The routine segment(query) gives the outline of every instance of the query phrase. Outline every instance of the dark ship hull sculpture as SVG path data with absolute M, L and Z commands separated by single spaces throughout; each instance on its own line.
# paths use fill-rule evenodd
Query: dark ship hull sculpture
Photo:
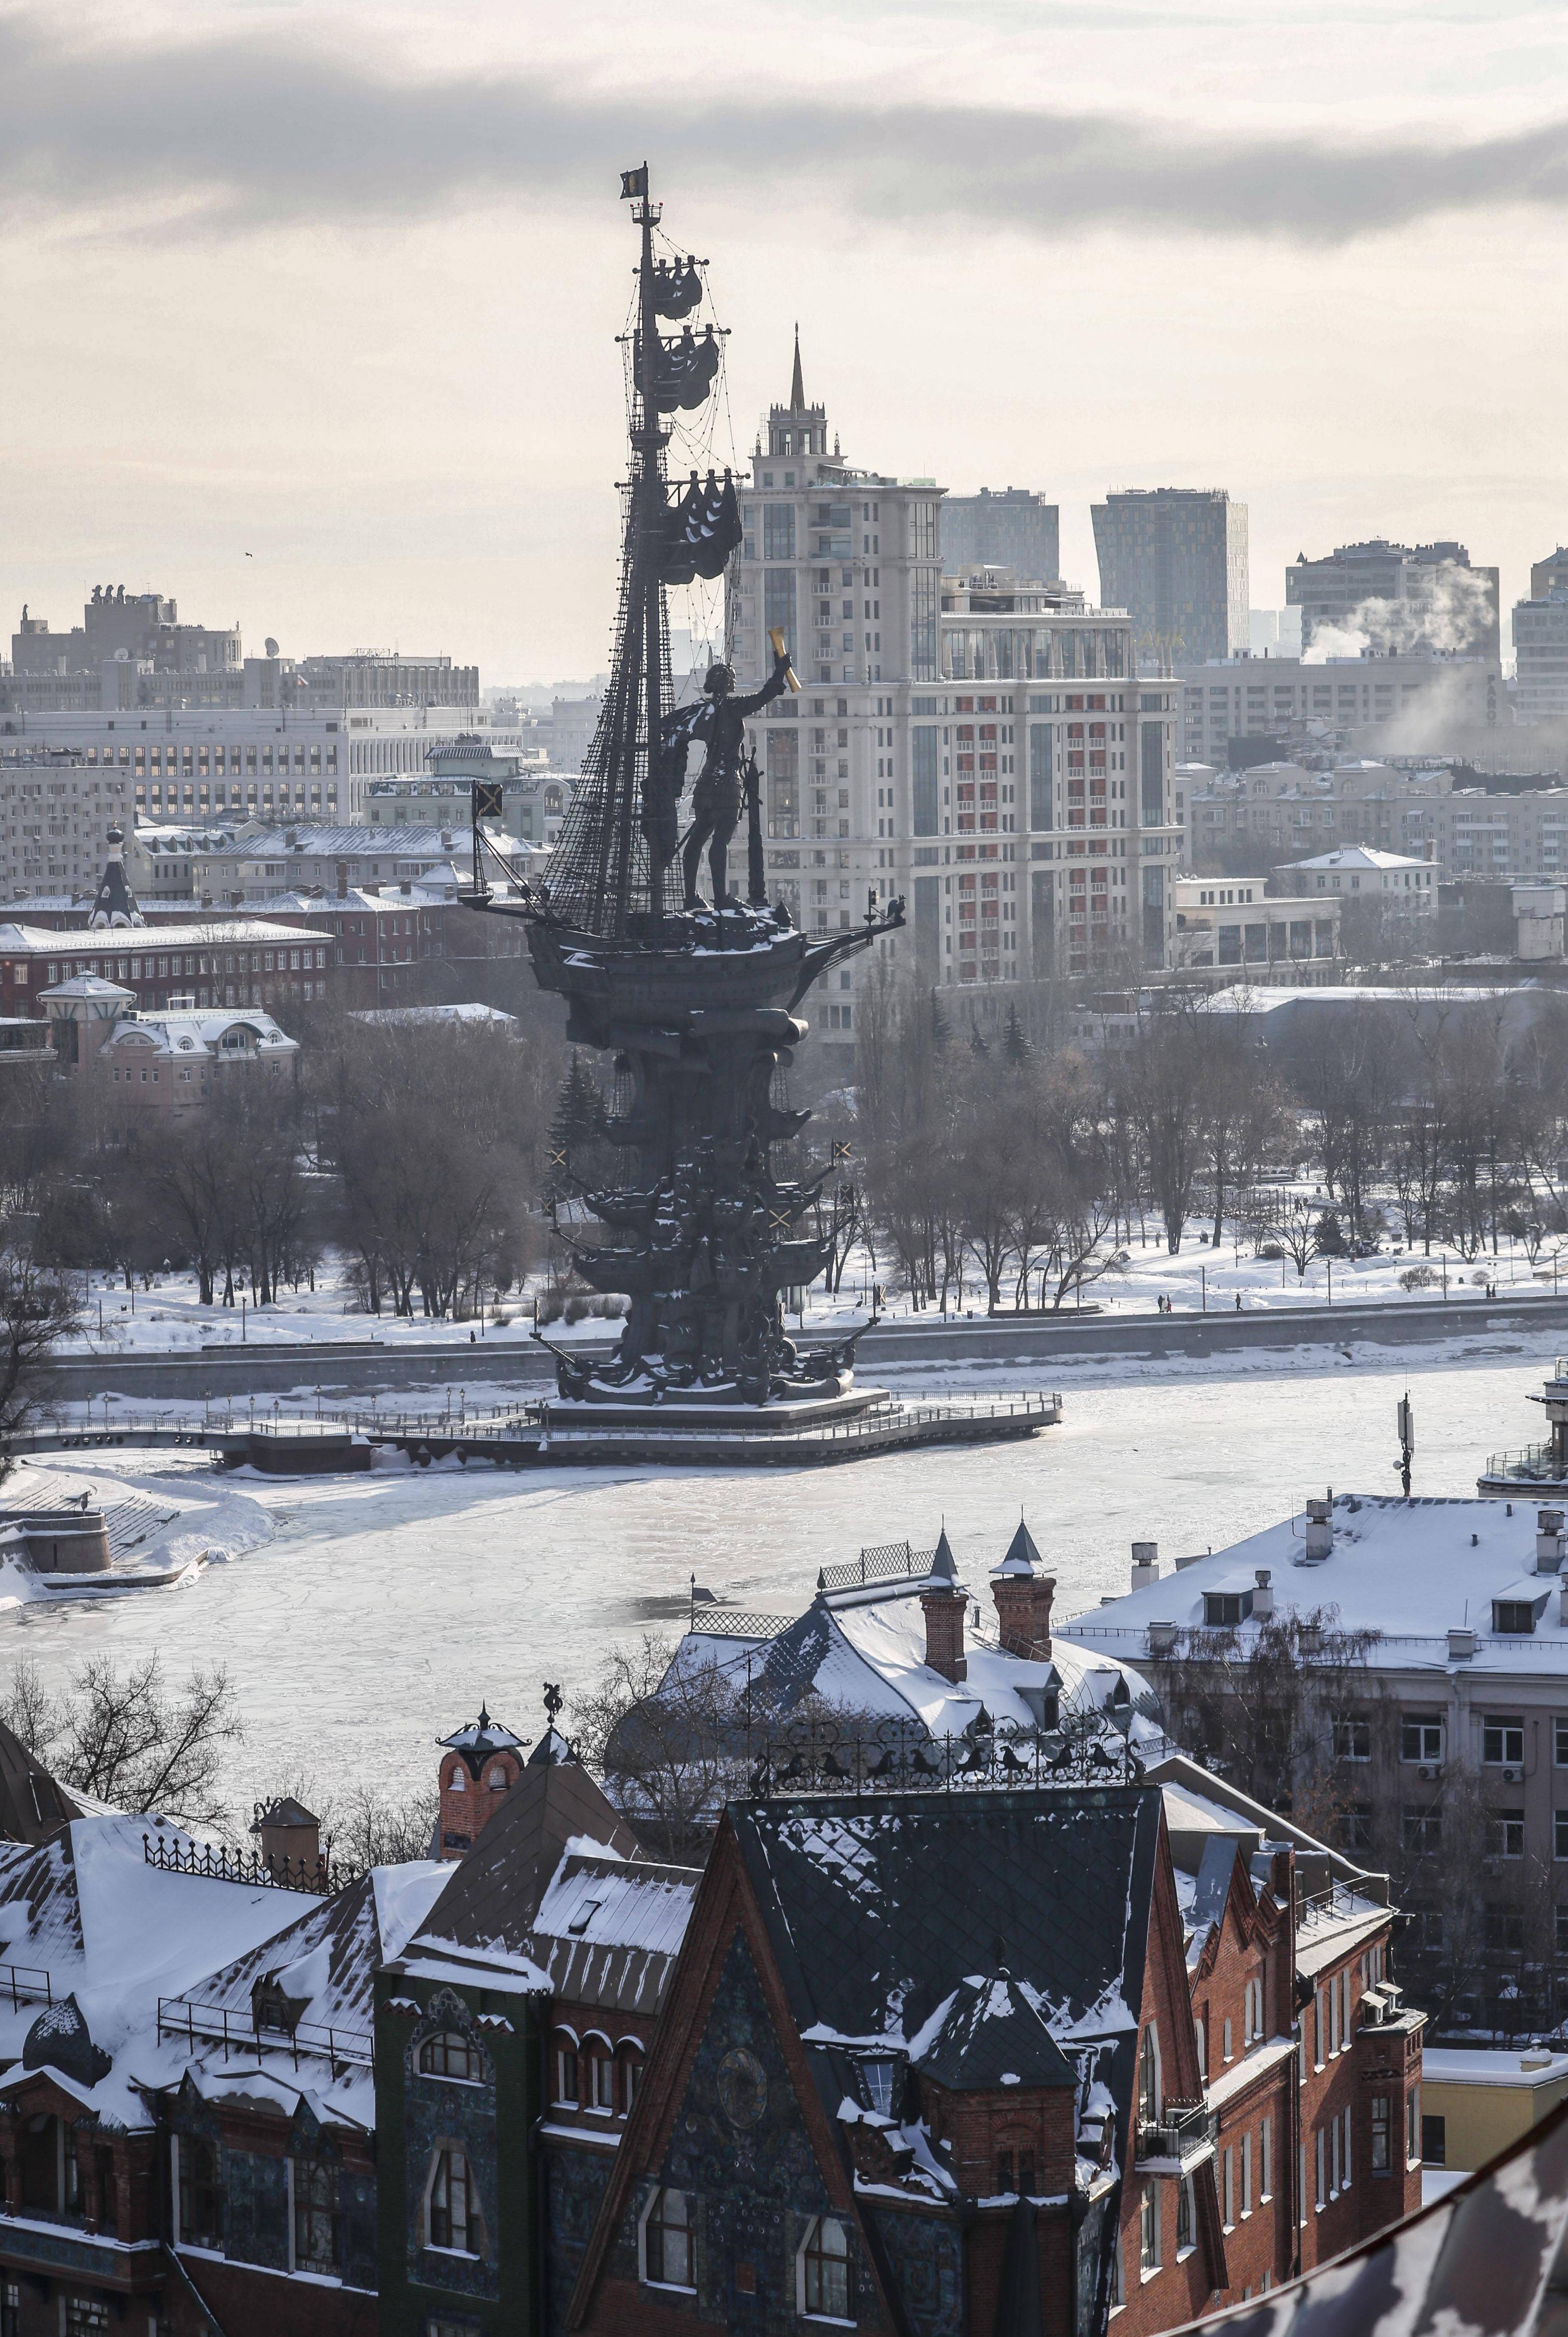
M 743 533 L 733 479 L 709 473 L 672 494 L 667 476 L 667 415 L 699 409 L 716 384 L 721 346 L 713 328 L 665 336 L 658 324 L 689 316 L 703 297 L 699 262 L 657 260 L 646 165 L 622 179 L 642 239 L 629 390 L 630 462 L 616 645 L 600 720 L 544 883 L 502 899 L 490 889 L 480 820 L 502 809 L 482 784 L 474 789 L 472 907 L 523 916 L 536 980 L 568 1002 L 568 1039 L 611 1055 L 627 1101 L 606 1131 L 628 1162 L 624 1182 L 581 1195 L 605 1238 L 573 1245 L 574 1271 L 595 1291 L 629 1294 L 629 1310 L 614 1359 L 596 1365 L 555 1348 L 560 1397 L 569 1405 L 629 1410 L 771 1405 L 825 1417 L 871 1400 L 852 1392 L 853 1338 L 803 1354 L 785 1336 L 783 1293 L 813 1282 L 832 1254 L 823 1194 L 832 1168 L 805 1182 L 775 1174 L 774 1147 L 797 1135 L 810 1116 L 777 1103 L 778 1075 L 808 1030 L 795 1010 L 827 967 L 903 924 L 902 901 L 870 905 L 858 930 L 809 939 L 766 895 L 759 775 L 745 751 L 746 719 L 795 682 L 783 639 L 774 635 L 774 670 L 759 692 L 737 699 L 727 666 L 710 669 L 700 701 L 676 708 L 670 680 L 666 588 L 722 574 Z M 745 898 L 730 893 L 730 846 L 744 813 L 747 823 Z M 685 838 L 680 826 L 688 759 L 702 748 Z

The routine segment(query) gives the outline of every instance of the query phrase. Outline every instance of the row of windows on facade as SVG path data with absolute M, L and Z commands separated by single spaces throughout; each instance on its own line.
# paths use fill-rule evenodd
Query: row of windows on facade
M 1264 2115 L 1258 2130 L 1256 2153 L 1251 2131 L 1227 2143 L 1219 2154 L 1216 2174 L 1222 2224 L 1227 2234 L 1274 2198 L 1272 2117 Z M 1309 2145 L 1304 2137 L 1300 2146 L 1299 2220 L 1304 2228 L 1310 2210 L 1320 2213 L 1352 2188 L 1352 2109 L 1348 2107 L 1314 2127 L 1310 2146 L 1311 2185 L 1309 2190 Z M 1175 2185 L 1175 2256 L 1180 2263 L 1195 2244 L 1196 2222 L 1192 2177 L 1145 2177 L 1139 2196 L 1139 2254 L 1141 2277 L 1147 2280 L 1165 2266 L 1164 2191 L 1169 2182 Z M 1383 2093 L 1369 2099 L 1370 2174 L 1385 2177 L 1395 2172 L 1394 2097 Z M 1417 2086 L 1407 2095 L 1403 2139 L 1407 2164 L 1414 2166 L 1423 2156 L 1424 2137 Z M 1115 2265 L 1112 2306 L 1125 2303 L 1118 2261 Z M 1272 2283 L 1267 2271 L 1261 2284 L 1265 2292 Z
M 698 2285 L 695 2200 L 684 2191 L 664 2186 L 655 2191 L 643 2212 L 638 2229 L 639 2279 L 648 2285 L 695 2293 Z M 854 2286 L 847 2227 L 834 2216 L 813 2218 L 794 2252 L 795 2307 L 803 2316 L 841 2322 L 853 2319 Z M 757 2260 L 745 2257 L 729 2267 L 735 2288 L 739 2294 L 758 2297 L 767 2286 Z
M 1446 1757 L 1446 1721 L 1441 1712 L 1415 1710 L 1402 1713 L 1399 1719 L 1400 1763 L 1441 1766 Z M 1522 1713 L 1481 1715 L 1482 1765 L 1524 1768 L 1526 1723 Z M 1370 1762 L 1374 1755 L 1374 1725 L 1370 1715 L 1339 1714 L 1331 1722 L 1334 1757 L 1351 1762 Z M 1568 1770 L 1568 1717 L 1555 1717 L 1553 1724 L 1553 1765 Z
M 89 745 L 84 751 L 87 767 L 132 769 L 140 780 L 149 772 L 189 777 L 290 770 L 336 773 L 338 765 L 336 747 L 248 747 L 187 746 L 102 748 Z M 422 741 L 419 751 L 422 762 L 426 750 Z
M 323 969 L 327 962 L 326 948 L 323 946 L 234 953 L 190 954 L 127 959 L 92 958 L 46 962 L 46 983 L 51 986 L 87 973 L 121 983 L 196 974 L 246 973 L 266 972 L 279 971 L 298 971 L 312 964 Z M 14 979 L 24 987 L 33 970 L 26 961 L 17 961 Z M 8 960 L 5 971 L 13 971 Z

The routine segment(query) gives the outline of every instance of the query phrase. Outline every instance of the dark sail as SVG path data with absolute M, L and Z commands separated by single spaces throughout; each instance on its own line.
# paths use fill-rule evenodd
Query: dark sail
M 688 488 L 670 513 L 668 533 L 661 563 L 662 580 L 668 585 L 684 585 L 698 578 L 715 580 L 722 575 L 730 556 L 743 541 L 743 524 L 731 474 L 726 468 L 721 483 L 710 470 L 704 483 L 693 472 Z

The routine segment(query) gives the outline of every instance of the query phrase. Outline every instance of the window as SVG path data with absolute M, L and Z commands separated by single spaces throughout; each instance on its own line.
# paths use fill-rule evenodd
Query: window
M 584 2053 L 588 2067 L 587 2097 L 584 2107 L 600 2115 L 613 2115 L 615 2111 L 615 2065 L 611 2049 L 607 2039 L 596 2037 L 584 2041 Z
M 1422 2155 L 1419 2140 L 1425 2130 L 1420 2110 L 1420 2088 L 1418 2085 L 1412 2088 L 1407 2097 L 1407 2162 L 1411 2165 L 1417 2164 Z
M 847 2321 L 852 2318 L 848 2235 L 845 2225 L 833 2217 L 822 2217 L 813 2225 L 801 2251 L 801 2309 L 805 2315 Z
M 296 2268 L 327 2273 L 336 2270 L 341 2256 L 341 2223 L 338 2209 L 338 2179 L 336 2168 L 326 2163 L 298 2157 L 290 2164 L 294 2212 L 294 2260 Z
M 108 2299 L 97 2296 L 68 2293 L 65 2298 L 63 2316 L 65 2337 L 107 2337 L 110 2322 Z
M 1521 1808 L 1506 1807 L 1493 1811 L 1489 1815 L 1487 1828 L 1487 1853 L 1489 1856 L 1522 1860 L 1524 1850 L 1524 1811 Z
M 20 2337 L 20 2283 L 6 2282 L 0 2284 L 0 2337 Z
M 1524 1759 L 1522 1716 L 1485 1716 L 1483 1727 L 1483 1760 L 1485 1765 L 1522 1766 Z
M 418 2066 L 421 2074 L 469 2081 L 482 2080 L 484 2074 L 482 2054 L 464 2036 L 455 2032 L 442 2032 L 426 2039 L 420 2048 Z
M 1444 1724 L 1440 1715 L 1425 1712 L 1406 1714 L 1401 1720 L 1401 1761 L 1440 1765 L 1444 1758 Z M 1559 1757 L 1568 1761 L 1568 1745 Z
M 1370 2121 L 1370 2165 L 1373 2175 L 1387 2175 L 1390 2170 L 1389 2135 L 1389 2097 L 1386 2096 L 1374 2096 L 1371 2100 Z
M 1314 2133 L 1315 2185 L 1315 2205 L 1320 2210 L 1325 2206 L 1329 2198 L 1328 2177 L 1328 2150 L 1326 2130 L 1320 2125 Z
M 1403 1847 L 1407 1852 L 1431 1854 L 1441 1848 L 1441 1814 L 1437 1808 L 1416 1809 L 1406 1807 L 1401 1811 L 1401 1835 Z
M 1339 1759 L 1360 1762 L 1370 1761 L 1370 1719 L 1361 1716 L 1344 1715 L 1336 1717 L 1333 1724 L 1334 1755 Z
M 1241 2214 L 1243 2219 L 1251 2216 L 1252 2211 L 1252 2139 L 1250 2133 L 1243 2136 L 1241 2146 Z
M 1341 1836 L 1343 1847 L 1352 1853 L 1369 1853 L 1373 1847 L 1373 1833 L 1374 1813 L 1370 1803 L 1357 1802 L 1347 1804 L 1341 1823 Z
M 218 2250 L 222 2249 L 221 2176 L 219 2145 L 206 2137 L 180 2135 L 175 2138 L 178 2178 L 179 2220 L 178 2239 L 184 2244 Z
M 1244 2041 L 1249 2044 L 1261 2039 L 1263 2033 L 1263 1985 L 1261 1978 L 1255 1978 L 1247 1981 L 1244 1993 Z
M 1261 2121 L 1260 2139 L 1260 2200 L 1266 2203 L 1272 2196 L 1271 2115 L 1265 2115 Z
M 1144 2030 L 1140 2048 L 1138 2107 L 1140 2121 L 1145 2124 L 1157 2124 L 1160 2117 L 1161 2104 L 1160 2059 L 1156 2029 L 1153 2023 Z
M 1568 1720 L 1559 1718 L 1554 1723 L 1553 1740 L 1555 1766 L 1568 1766 Z
M 1201 2079 L 1206 2082 L 1208 2073 L 1206 2042 L 1206 2022 L 1200 2018 L 1194 2021 L 1194 2029 L 1197 2062 Z
M 1221 2190 L 1222 2220 L 1225 2229 L 1232 2229 L 1235 2220 L 1234 2155 L 1232 2147 L 1227 2146 L 1222 2153 Z
M 1340 2139 L 1339 2154 L 1340 2188 L 1347 2189 L 1350 2188 L 1352 2171 L 1352 2110 L 1347 2107 L 1339 2115 Z
M 559 2107 L 578 2107 L 580 2099 L 579 2058 L 577 2040 L 570 2030 L 560 2029 L 556 2032 L 554 2050 L 555 2087 L 555 2104 Z
M 1179 2182 L 1177 2192 L 1176 2246 L 1179 2258 L 1194 2245 L 1195 2221 L 1192 2181 L 1189 2176 Z
M 692 2288 L 692 2242 L 687 2195 L 679 2190 L 665 2188 L 655 2192 L 643 2225 L 644 2279 L 651 2284 Z
M 463 2148 L 449 2145 L 439 2148 L 435 2154 L 428 2195 L 428 2246 L 477 2256 L 477 2219 L 472 2200 L 470 2168 Z
M 1161 2244 L 1158 2182 L 1150 2178 L 1143 2186 L 1140 2202 L 1140 2265 L 1143 2275 L 1146 2277 L 1157 2272 L 1161 2266 Z
M 1228 2016 L 1222 2022 L 1222 2056 L 1224 2062 L 1228 2064 L 1233 2058 L 1232 2044 L 1232 2023 Z

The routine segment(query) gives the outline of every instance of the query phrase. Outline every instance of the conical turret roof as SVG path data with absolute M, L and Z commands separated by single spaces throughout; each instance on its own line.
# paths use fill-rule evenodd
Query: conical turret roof
M 1043 1560 L 1022 1517 L 1003 1559 L 994 1572 L 999 1575 L 1032 1576 L 1043 1566 Z

